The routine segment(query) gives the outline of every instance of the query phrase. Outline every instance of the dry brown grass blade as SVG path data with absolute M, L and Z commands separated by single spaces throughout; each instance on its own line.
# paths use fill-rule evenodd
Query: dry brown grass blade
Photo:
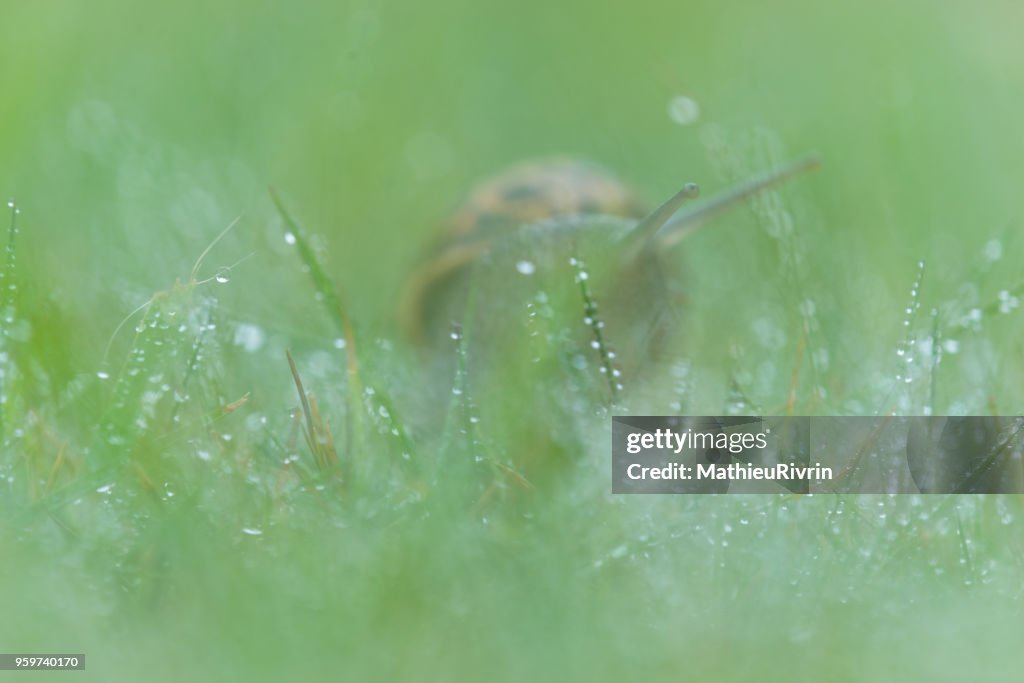
M 292 354 L 286 350 L 286 354 L 290 369 L 299 395 L 301 406 L 306 422 L 306 436 L 308 444 L 311 440 L 311 437 L 314 432 L 314 424 L 308 398 Z
M 800 335 L 796 356 L 796 360 L 791 375 L 790 385 L 787 400 L 784 409 L 784 415 L 790 416 L 794 413 L 796 406 L 800 380 L 803 359 L 806 348 L 807 338 L 806 329 Z
M 499 462 L 495 463 L 496 468 L 500 471 L 513 483 L 518 487 L 527 490 L 533 490 L 534 488 L 533 484 L 523 475 L 511 467 Z
M 233 412 L 244 405 L 250 399 L 250 392 L 248 392 L 240 398 L 222 407 L 224 414 L 228 414 Z
M 288 362 L 300 399 L 302 412 L 305 420 L 303 431 L 306 442 L 320 471 L 327 471 L 336 468 L 338 461 L 337 454 L 332 434 L 320 415 L 315 400 L 308 395 L 303 384 L 293 357 L 290 351 L 286 351 Z
M 315 431 L 313 436 L 316 446 L 316 451 L 321 469 L 325 470 L 334 468 L 338 464 L 337 452 L 334 443 L 333 436 L 328 425 L 323 420 L 319 412 L 315 398 L 311 396 L 309 402 Z

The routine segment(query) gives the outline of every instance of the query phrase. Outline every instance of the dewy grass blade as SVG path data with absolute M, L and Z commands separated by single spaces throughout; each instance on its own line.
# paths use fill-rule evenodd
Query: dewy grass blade
M 333 280 L 326 274 L 306 236 L 305 231 L 288 210 L 274 189 L 270 187 L 270 193 L 273 203 L 284 221 L 287 230 L 286 239 L 295 246 L 301 260 L 308 269 L 315 289 L 322 298 L 328 313 L 343 334 L 346 344 L 346 354 L 349 372 L 353 377 L 358 375 L 358 368 L 355 336 L 351 320 L 343 304 L 341 296 Z

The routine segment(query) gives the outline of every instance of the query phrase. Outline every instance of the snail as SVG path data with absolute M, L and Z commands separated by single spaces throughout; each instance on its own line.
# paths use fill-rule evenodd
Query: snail
M 515 350 L 525 342 L 514 333 L 523 327 L 521 303 L 532 301 L 549 307 L 566 305 L 573 320 L 598 314 L 623 366 L 639 364 L 677 320 L 686 296 L 669 255 L 673 246 L 699 226 L 743 200 L 820 164 L 816 156 L 810 156 L 762 173 L 691 208 L 682 207 L 699 193 L 696 184 L 688 183 L 652 212 L 619 177 L 595 163 L 567 157 L 523 162 L 480 182 L 451 216 L 440 240 L 410 277 L 400 304 L 400 321 L 411 338 L 433 348 L 450 337 L 452 323 L 470 322 L 477 348 Z M 576 280 L 586 278 L 595 299 L 591 302 L 581 302 Z M 554 291 L 567 291 L 563 303 L 554 303 Z M 575 274 L 565 270 L 577 265 Z

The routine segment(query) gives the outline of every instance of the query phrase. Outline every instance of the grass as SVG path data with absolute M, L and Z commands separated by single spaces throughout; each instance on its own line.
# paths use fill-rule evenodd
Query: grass
M 324 314 L 346 334 L 342 350 L 324 336 L 325 364 L 279 358 L 279 383 L 290 370 L 298 396 L 271 403 L 258 384 L 241 396 L 227 388 L 232 365 L 241 359 L 212 279 L 196 278 L 151 297 L 129 326 L 135 335 L 108 377 L 85 377 L 60 407 L 35 407 L 28 385 L 5 383 L 5 423 L 24 426 L 6 435 L 3 548 L 9 558 L 1 583 L 9 613 L 22 616 L 2 633 L 10 651 L 65 643 L 89 656 L 89 675 L 99 680 L 149 678 L 179 657 L 202 679 L 341 675 L 346 679 L 671 678 L 681 672 L 721 680 L 807 678 L 825 671 L 834 680 L 903 680 L 906 673 L 1003 681 L 1018 664 L 1014 646 L 1024 548 L 1013 531 L 1022 509 L 1018 497 L 858 497 L 618 498 L 610 496 L 602 445 L 607 439 L 607 348 L 602 341 L 582 376 L 557 377 L 546 364 L 539 374 L 569 388 L 579 406 L 563 409 L 559 439 L 534 459 L 523 452 L 540 446 L 497 437 L 505 426 L 472 417 L 488 413 L 491 386 L 468 381 L 474 342 L 456 333 L 454 385 L 452 396 L 439 449 L 429 431 L 411 434 L 388 395 L 402 362 L 392 346 L 355 340 L 334 287 L 307 246 L 294 266 L 309 271 Z M 572 349 L 560 311 L 544 327 L 548 348 Z M 954 646 L 987 662 L 978 670 L 940 657 Z M 820 400 L 808 384 L 795 380 L 801 409 Z M 587 288 L 575 305 L 592 314 L 597 303 Z M 570 290 L 581 285 L 578 266 L 565 272 Z M 95 422 L 80 421 L 94 403 L 102 407 Z M 11 353 L 6 378 L 23 375 Z M 522 385 L 504 389 L 525 396 Z
M 108 0 L 55 13 L 6 6 L 0 50 L 0 190 L 13 196 L 0 300 L 0 651 L 86 652 L 85 680 L 677 680 L 1016 680 L 1024 566 L 1020 496 L 610 496 L 609 413 L 1015 414 L 1023 400 L 1016 161 L 1024 150 L 1013 131 L 1020 100 L 1015 7 L 937 9 L 923 3 L 809 8 L 781 0 L 768 6 L 486 7 L 446 0 L 418 7 L 314 2 L 286 10 L 225 2 L 139 8 Z M 623 362 L 633 333 L 615 311 L 599 258 L 565 246 L 515 244 L 471 275 L 471 311 L 443 346 L 430 351 L 399 336 L 392 304 L 434 226 L 472 181 L 512 160 L 569 151 L 611 166 L 650 200 L 664 199 L 691 178 L 711 192 L 812 149 L 821 151 L 822 170 L 764 195 L 687 238 L 667 262 L 670 283 L 686 285 L 681 331 L 638 371 Z M 700 102 L 700 122 L 680 127 L 664 109 L 681 92 Z M 537 273 L 514 270 L 535 249 Z M 585 281 L 569 256 L 587 260 Z

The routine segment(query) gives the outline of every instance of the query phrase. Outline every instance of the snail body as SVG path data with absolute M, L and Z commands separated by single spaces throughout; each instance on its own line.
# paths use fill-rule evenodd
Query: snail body
M 619 348 L 622 364 L 636 363 L 654 348 L 678 316 L 685 297 L 677 259 L 670 259 L 672 247 L 697 226 L 750 196 L 817 165 L 817 159 L 810 157 L 766 172 L 691 209 L 681 210 L 684 203 L 697 195 L 696 185 L 688 184 L 653 212 L 629 185 L 598 164 L 571 158 L 544 159 L 517 164 L 477 184 L 450 217 L 439 241 L 411 277 L 402 300 L 400 319 L 409 336 L 430 348 L 449 339 L 452 323 L 471 322 L 478 344 L 496 347 L 492 326 L 505 338 L 522 325 L 518 321 L 528 304 L 541 294 L 541 302 L 558 311 L 563 302 L 572 321 L 581 319 L 588 303 L 580 300 L 579 277 L 587 277 L 609 339 Z M 586 264 L 582 274 L 572 270 L 582 262 Z

